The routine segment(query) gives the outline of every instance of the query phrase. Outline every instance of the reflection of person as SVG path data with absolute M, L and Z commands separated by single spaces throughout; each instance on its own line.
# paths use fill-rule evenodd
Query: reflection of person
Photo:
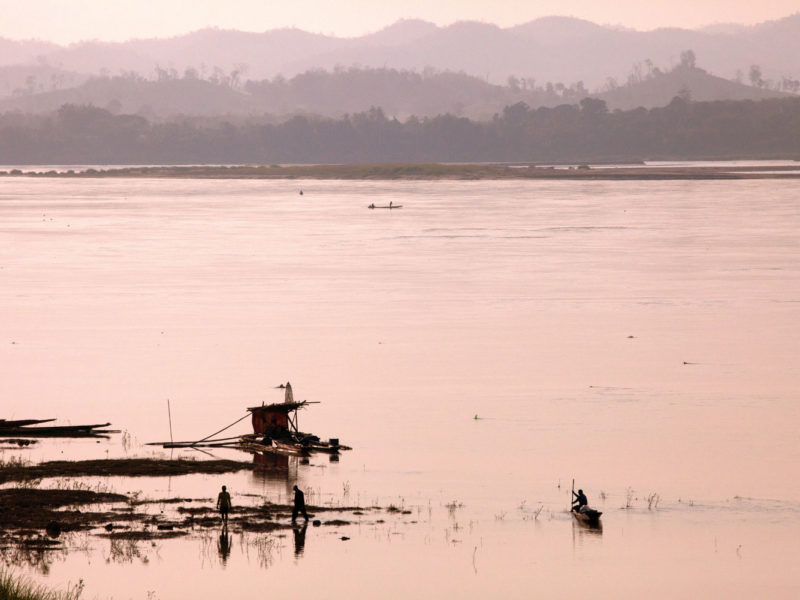
M 588 506 L 588 501 L 585 495 L 580 488 L 577 493 L 573 491 L 573 496 L 575 496 L 573 503 L 572 510 L 579 510 L 583 507 Z
M 302 514 L 305 520 L 308 521 L 309 518 L 306 511 L 305 504 L 304 494 L 295 484 L 293 487 L 295 493 L 294 498 L 294 506 L 292 514 L 292 522 L 296 521 L 298 514 Z
M 225 485 L 222 485 L 222 491 L 218 494 L 217 506 L 224 526 L 227 526 L 228 520 L 228 514 L 232 506 L 230 493 L 228 493 Z
M 224 527 L 219 537 L 218 548 L 219 556 L 224 566 L 227 562 L 227 560 L 231 550 L 232 542 L 228 534 L 228 529 Z
M 303 554 L 304 549 L 306 532 L 308 525 L 307 521 L 305 521 L 302 526 L 295 526 L 293 529 L 294 538 L 295 556 L 299 556 Z

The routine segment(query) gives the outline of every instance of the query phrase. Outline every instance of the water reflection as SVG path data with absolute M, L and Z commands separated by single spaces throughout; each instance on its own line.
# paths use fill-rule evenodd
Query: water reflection
M 4 540 L 0 545 L 0 564 L 10 567 L 28 567 L 32 570 L 43 575 L 49 575 L 53 563 L 57 560 L 64 561 L 67 555 L 67 549 L 64 545 L 51 543 L 46 540 L 36 539 L 25 539 L 8 543 Z
M 572 524 L 572 530 L 573 548 L 582 547 L 584 544 L 598 542 L 602 539 L 603 530 L 602 521 L 595 524 L 586 523 L 573 519 Z
M 147 550 L 142 547 L 137 539 L 120 537 L 111 537 L 109 540 L 109 547 L 107 555 L 105 557 L 106 563 L 130 564 L 137 560 L 142 564 L 148 564 L 150 560 Z M 155 549 L 155 545 L 149 547 Z
M 297 471 L 298 457 L 292 456 L 268 453 L 258 453 L 253 455 L 253 462 L 256 468 L 253 471 L 254 477 L 259 480 L 266 481 L 280 481 L 284 482 L 289 480 L 290 476 L 296 477 Z
M 304 550 L 307 527 L 308 527 L 308 522 L 304 521 L 302 525 L 296 525 L 293 527 L 294 545 L 294 552 L 296 557 L 302 556 Z
M 228 558 L 231 552 L 232 545 L 232 541 L 229 535 L 227 526 L 224 526 L 220 534 L 218 542 L 218 553 L 223 567 L 227 565 Z

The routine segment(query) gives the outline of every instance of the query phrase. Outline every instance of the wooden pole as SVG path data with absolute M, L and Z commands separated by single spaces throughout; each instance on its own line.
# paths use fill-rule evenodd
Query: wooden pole
M 203 442 L 224 431 L 237 424 L 241 421 L 250 416 L 249 412 L 243 416 L 239 419 L 228 425 L 222 429 L 213 433 L 198 441 L 198 443 Z
M 572 480 L 572 494 L 570 498 L 570 513 L 572 510 L 572 506 L 574 495 L 574 477 Z
M 168 413 L 169 420 L 170 436 L 170 441 L 172 444 L 173 440 L 172 424 L 171 417 L 171 412 L 169 399 L 167 399 Z

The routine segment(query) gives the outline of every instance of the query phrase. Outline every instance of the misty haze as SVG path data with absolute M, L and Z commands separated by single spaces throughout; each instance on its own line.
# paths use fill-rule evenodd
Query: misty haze
M 579 19 L 552 17 L 509 28 L 465 22 L 442 28 L 419 20 L 404 20 L 371 35 L 347 40 L 289 29 L 256 34 L 209 29 L 181 37 L 116 43 L 85 42 L 63 47 L 41 42 L 0 40 L 0 164 L 172 163 L 441 161 L 670 159 L 786 156 L 798 152 L 797 128 L 782 128 L 783 140 L 776 140 L 768 123 L 777 111 L 797 123 L 800 85 L 800 14 L 760 25 L 719 30 L 659 30 L 643 33 L 600 26 Z M 585 147 L 586 133 L 569 126 L 589 98 L 599 100 L 595 113 L 622 111 L 617 117 L 599 117 L 592 125 L 597 147 Z M 510 113 L 531 111 L 527 128 L 537 131 L 521 144 L 503 127 L 491 126 L 499 118 L 508 121 Z M 697 106 L 665 119 L 659 111 L 677 99 Z M 534 109 L 575 107 L 575 114 L 539 113 Z M 730 127 L 731 121 L 747 124 L 743 140 Z M 665 140 L 665 132 L 678 136 L 682 141 Z M 705 102 L 727 102 L 706 110 Z M 780 104 L 746 103 L 780 99 Z
M 774 18 L 780 4 L 698 3 L 697 15 L 749 14 L 749 22 L 646 29 L 596 23 L 597 7 L 574 0 L 562 8 L 580 17 L 544 16 L 525 2 L 403 3 L 383 3 L 306 1 L 274 6 L 248 0 L 187 4 L 163 0 L 157 15 L 140 3 L 36 1 L 28 7 L 7 6 L 0 27 L 0 366 L 0 599 L 317 597 L 324 598 L 796 598 L 800 593 L 799 405 L 800 375 L 800 13 Z M 645 7 L 622 2 L 602 9 L 607 22 L 667 18 L 689 22 L 685 5 L 655 2 Z M 330 34 L 276 24 L 328 21 Z M 67 40 L 92 27 L 86 42 L 55 44 L 54 22 Z M 225 29 L 223 19 L 258 31 Z M 497 26 L 474 15 L 496 15 Z

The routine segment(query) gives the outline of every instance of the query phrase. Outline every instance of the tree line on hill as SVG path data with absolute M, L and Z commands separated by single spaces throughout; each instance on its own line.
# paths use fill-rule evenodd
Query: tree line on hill
M 506 106 L 521 102 L 533 107 L 575 104 L 585 97 L 603 98 L 611 109 L 664 106 L 677 94 L 696 101 L 761 99 L 786 96 L 800 90 L 800 82 L 786 78 L 777 90 L 765 84 L 758 65 L 751 66 L 751 86 L 717 77 L 696 66 L 694 51 L 688 50 L 682 53 L 680 62 L 671 69 L 661 69 L 650 60 L 634 64 L 626 82 L 620 83 L 609 77 L 602 89 L 589 91 L 581 80 L 570 84 L 509 76 L 506 85 L 494 85 L 480 78 L 461 73 L 428 69 L 419 72 L 386 68 L 312 69 L 288 79 L 281 76 L 257 81 L 244 79 L 241 70 L 225 72 L 217 68 L 205 75 L 190 67 L 181 75 L 173 68 L 157 68 L 152 79 L 131 72 L 114 76 L 91 77 L 71 87 L 42 90 L 32 74 L 26 81 L 29 85 L 0 100 L 0 112 L 15 110 L 28 113 L 51 112 L 66 104 L 99 106 L 117 114 L 138 114 L 149 120 L 166 119 L 176 116 L 254 115 L 271 114 L 276 121 L 292 115 L 315 115 L 337 118 L 380 106 L 387 115 L 405 119 L 411 116 L 430 117 L 445 113 L 477 120 L 489 120 Z M 50 72 L 51 81 L 62 81 Z
M 582 83 L 538 82 L 532 78 L 510 78 L 506 86 L 491 84 L 482 79 L 462 73 L 426 69 L 421 72 L 386 68 L 312 69 L 288 79 L 282 76 L 261 80 L 243 80 L 239 71 L 226 72 L 216 69 L 206 76 L 190 68 L 181 75 L 174 69 L 158 69 L 150 79 L 133 72 L 112 76 L 92 77 L 70 88 L 43 87 L 30 75 L 25 87 L 0 100 L 0 111 L 17 110 L 28 113 L 50 112 L 65 104 L 86 104 L 105 108 L 114 113 L 140 114 L 149 120 L 169 118 L 176 115 L 205 116 L 228 114 L 244 115 L 269 113 L 277 118 L 298 114 L 338 117 L 365 110 L 372 106 L 381 106 L 385 113 L 403 119 L 413 115 L 421 117 L 447 113 L 485 121 L 506 105 L 522 101 L 531 106 L 554 106 L 565 103 L 574 103 L 591 94 Z
M 533 109 L 521 102 L 506 107 L 489 121 L 479 122 L 447 114 L 428 118 L 410 117 L 403 121 L 387 117 L 379 107 L 337 119 L 296 116 L 279 124 L 263 119 L 186 118 L 152 122 L 139 115 L 115 115 L 107 110 L 88 106 L 66 105 L 47 115 L 0 114 L 0 164 L 228 164 L 410 162 L 465 162 L 518 161 L 527 163 L 669 158 L 691 159 L 717 157 L 800 157 L 800 97 L 759 101 L 691 102 L 677 96 L 666 107 L 609 112 L 604 101 L 586 97 L 578 103 Z

